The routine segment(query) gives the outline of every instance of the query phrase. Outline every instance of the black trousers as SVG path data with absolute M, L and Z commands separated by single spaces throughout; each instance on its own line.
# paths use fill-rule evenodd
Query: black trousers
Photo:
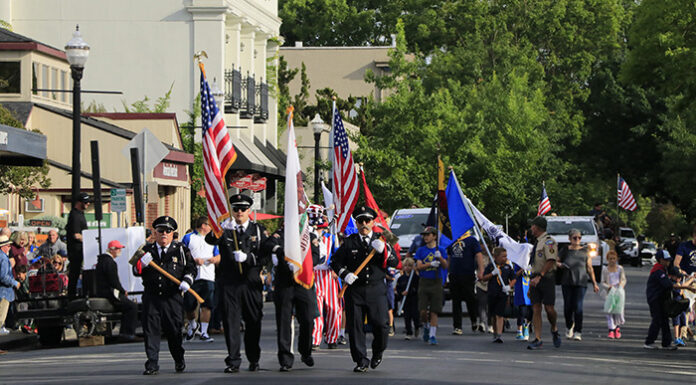
M 288 287 L 276 287 L 274 295 L 274 299 L 277 329 L 278 359 L 281 366 L 287 366 L 292 367 L 295 356 L 291 353 L 292 339 L 292 325 L 293 307 L 295 317 L 299 324 L 298 350 L 302 357 L 306 357 L 311 355 L 312 336 L 313 326 L 316 310 L 316 293 L 314 287 L 310 289 L 306 289 L 297 285 L 293 285 Z
M 145 365 L 145 369 L 150 369 L 159 370 L 158 362 L 161 336 L 163 334 L 167 338 L 169 350 L 175 362 L 180 363 L 184 361 L 184 349 L 182 343 L 183 311 L 183 297 L 178 293 L 169 296 L 163 297 L 150 293 L 146 291 L 142 296 L 143 304 L 142 324 L 144 335 L 145 349 L 148 360 Z
M 453 323 L 453 328 L 462 329 L 462 309 L 461 302 L 464 301 L 467 306 L 467 310 L 471 323 L 472 327 L 477 325 L 478 311 L 478 305 L 474 289 L 476 280 L 474 276 L 458 276 L 450 275 L 450 280 L 449 284 L 452 301 Z
M 73 250 L 69 253 L 68 280 L 68 297 L 72 298 L 76 297 L 77 293 L 77 285 L 82 269 L 83 262 L 82 247 L 78 250 Z M 85 290 L 83 287 L 83 292 Z
M 648 330 L 648 334 L 645 340 L 645 344 L 653 344 L 657 338 L 659 332 L 661 331 L 662 335 L 662 346 L 665 347 L 670 346 L 672 339 L 669 319 L 665 313 L 663 307 L 661 299 L 653 302 L 648 302 L 651 318 L 651 322 Z
M 403 313 L 406 332 L 407 335 L 413 335 L 415 330 L 419 329 L 421 327 L 420 318 L 420 313 L 418 309 L 418 303 L 417 299 L 412 295 L 407 297 L 406 301 L 403 308 Z
M 387 346 L 389 328 L 388 315 L 387 290 L 385 282 L 377 282 L 369 285 L 349 286 L 346 291 L 345 297 L 346 325 L 349 335 L 350 350 L 353 361 L 358 365 L 365 366 L 369 364 L 366 348 L 366 337 L 363 324 L 366 315 L 374 336 L 372 344 L 372 354 L 374 358 L 381 358 L 383 353 Z
M 135 335 L 135 332 L 137 324 L 137 305 L 128 298 L 123 294 L 119 294 L 119 301 L 114 301 L 113 304 L 116 309 L 122 313 L 120 329 L 120 334 L 132 336 Z
M 241 363 L 240 347 L 241 343 L 241 322 L 242 318 L 245 324 L 244 341 L 246 356 L 250 363 L 258 363 L 260 356 L 260 339 L 263 302 L 261 286 L 251 283 L 224 284 L 220 285 L 220 303 L 222 307 L 222 320 L 228 352 L 225 362 L 228 367 L 239 367 Z

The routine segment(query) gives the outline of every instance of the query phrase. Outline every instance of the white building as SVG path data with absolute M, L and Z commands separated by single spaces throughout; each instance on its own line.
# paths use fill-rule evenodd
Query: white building
M 180 122 L 186 122 L 194 100 L 199 91 L 200 73 L 193 57 L 196 52 L 205 51 L 208 57 L 203 59 L 209 81 L 215 79 L 224 93 L 225 120 L 240 158 L 233 168 L 263 175 L 274 181 L 284 174 L 284 158 L 277 153 L 277 106 L 273 90 L 275 86 L 269 79 L 275 79 L 280 21 L 277 15 L 277 0 L 11 0 L 0 0 L 0 19 L 10 24 L 15 32 L 60 49 L 64 47 L 78 24 L 83 37 L 91 48 L 82 81 L 82 90 L 123 91 L 123 96 L 91 94 L 85 93 L 82 98 L 86 105 L 93 101 L 104 105 L 108 112 L 123 111 L 123 101 L 129 104 L 146 96 L 153 100 L 164 95 L 173 83 L 170 111 L 175 112 Z M 65 80 L 65 74 L 50 69 L 37 75 L 36 87 L 53 89 L 71 87 L 71 79 Z M 275 192 L 272 187 L 264 196 L 271 198 Z M 52 79 L 54 73 L 62 74 L 63 79 Z

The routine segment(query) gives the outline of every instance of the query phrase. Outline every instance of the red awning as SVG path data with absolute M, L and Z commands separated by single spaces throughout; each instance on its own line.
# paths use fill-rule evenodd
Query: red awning
M 252 212 L 250 215 L 251 219 L 255 221 L 260 220 L 271 219 L 278 218 L 282 218 L 282 216 L 270 214 Z

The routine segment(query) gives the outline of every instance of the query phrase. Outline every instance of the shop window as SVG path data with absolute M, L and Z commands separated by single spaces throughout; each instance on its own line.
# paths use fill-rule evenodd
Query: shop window
M 21 78 L 20 73 L 20 61 L 9 61 L 7 62 L 0 62 L 0 93 L 5 93 L 16 94 L 20 93 L 20 82 Z

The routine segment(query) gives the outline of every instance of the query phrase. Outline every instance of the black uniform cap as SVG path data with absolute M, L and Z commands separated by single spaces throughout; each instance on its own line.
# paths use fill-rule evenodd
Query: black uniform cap
M 252 205 L 253 204 L 253 200 L 250 196 L 243 194 L 236 194 L 230 197 L 230 204 L 233 206 L 248 207 Z
M 546 230 L 547 226 L 547 219 L 541 216 L 538 216 L 531 221 L 531 225 L 534 225 L 544 230 Z
M 163 227 L 168 228 L 174 231 L 178 229 L 177 223 L 174 219 L 168 216 L 161 216 L 154 220 L 152 224 L 153 229 L 154 228 Z
M 356 220 L 361 217 L 366 217 L 370 219 L 373 219 L 377 217 L 377 215 L 375 211 L 371 208 L 366 206 L 360 206 L 353 212 L 353 216 Z
M 78 197 L 78 201 L 80 202 L 87 203 L 91 203 L 92 201 L 91 197 L 86 193 L 84 192 L 80 192 Z

